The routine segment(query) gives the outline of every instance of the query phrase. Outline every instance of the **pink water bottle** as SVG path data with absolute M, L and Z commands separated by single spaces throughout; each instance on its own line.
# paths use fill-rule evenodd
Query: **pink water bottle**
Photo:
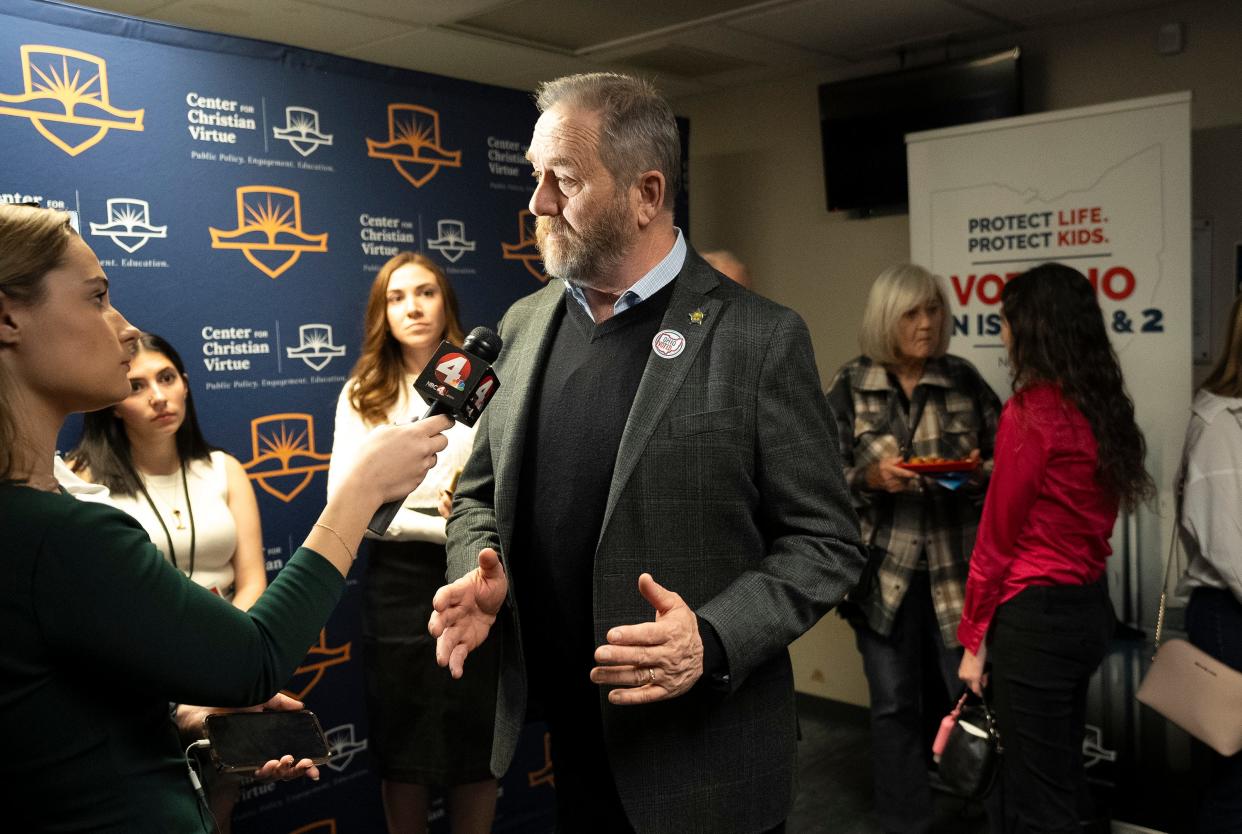
M 947 743 L 950 734 L 958 719 L 963 704 L 966 698 L 966 692 L 961 697 L 951 712 L 944 717 L 941 722 L 932 746 L 933 760 L 938 763 Z
M 938 763 L 947 743 L 950 734 L 957 721 L 958 713 L 956 707 L 952 712 L 943 717 L 932 746 L 933 757 L 934 761 Z

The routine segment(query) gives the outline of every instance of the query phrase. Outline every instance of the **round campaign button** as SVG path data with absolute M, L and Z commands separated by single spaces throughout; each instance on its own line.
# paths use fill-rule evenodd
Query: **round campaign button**
M 662 358 L 669 359 L 675 358 L 683 352 L 686 345 L 686 338 L 676 330 L 666 329 L 657 333 L 654 338 L 652 344 L 653 351 Z

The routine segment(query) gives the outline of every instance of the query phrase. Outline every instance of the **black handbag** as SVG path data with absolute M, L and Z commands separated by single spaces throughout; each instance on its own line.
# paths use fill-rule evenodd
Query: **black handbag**
M 979 703 L 959 705 L 958 713 L 939 758 L 939 774 L 943 783 L 954 792 L 969 799 L 982 799 L 989 794 L 996 781 L 1003 750 L 993 715 L 984 700 L 980 699 Z

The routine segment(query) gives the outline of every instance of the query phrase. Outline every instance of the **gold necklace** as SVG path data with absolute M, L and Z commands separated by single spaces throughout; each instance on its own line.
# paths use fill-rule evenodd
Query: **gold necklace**
M 152 496 L 167 508 L 175 520 L 175 530 L 187 530 L 182 511 L 176 502 L 170 500 L 163 486 L 156 488 L 154 482 L 149 479 L 149 475 L 144 481 L 145 485 Z M 174 486 L 174 497 L 180 499 L 182 490 Z M 163 515 L 156 507 L 156 515 Z
M 187 576 L 192 578 L 195 566 L 196 546 L 196 530 L 194 522 L 193 510 L 188 487 L 186 463 L 182 461 L 179 468 L 182 490 L 186 503 L 189 524 L 190 538 L 189 561 Z M 145 479 L 139 476 L 139 486 L 151 509 L 154 513 L 164 533 L 168 546 L 168 555 L 174 567 L 180 568 L 177 561 L 176 553 L 171 534 L 145 483 Z M 173 512 L 177 525 L 177 529 L 186 529 L 182 522 L 179 510 L 173 508 Z

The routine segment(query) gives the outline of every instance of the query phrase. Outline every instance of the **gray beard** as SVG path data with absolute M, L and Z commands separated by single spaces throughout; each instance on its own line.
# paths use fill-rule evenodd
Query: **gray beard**
M 595 252 L 575 258 L 570 262 L 560 264 L 561 269 L 554 271 L 549 267 L 549 273 L 563 279 L 569 283 L 580 288 L 615 294 L 626 289 L 616 287 L 603 277 L 613 274 L 624 257 L 624 253 L 618 253 L 614 256 L 607 253 Z
M 632 247 L 636 233 L 627 233 L 626 216 L 614 208 L 580 233 L 570 230 L 560 221 L 563 243 L 558 246 L 549 246 L 544 241 L 542 232 L 558 218 L 538 218 L 536 240 L 547 274 L 564 279 L 573 285 L 602 292 L 615 293 L 626 289 L 612 286 L 608 279 L 624 261 Z

